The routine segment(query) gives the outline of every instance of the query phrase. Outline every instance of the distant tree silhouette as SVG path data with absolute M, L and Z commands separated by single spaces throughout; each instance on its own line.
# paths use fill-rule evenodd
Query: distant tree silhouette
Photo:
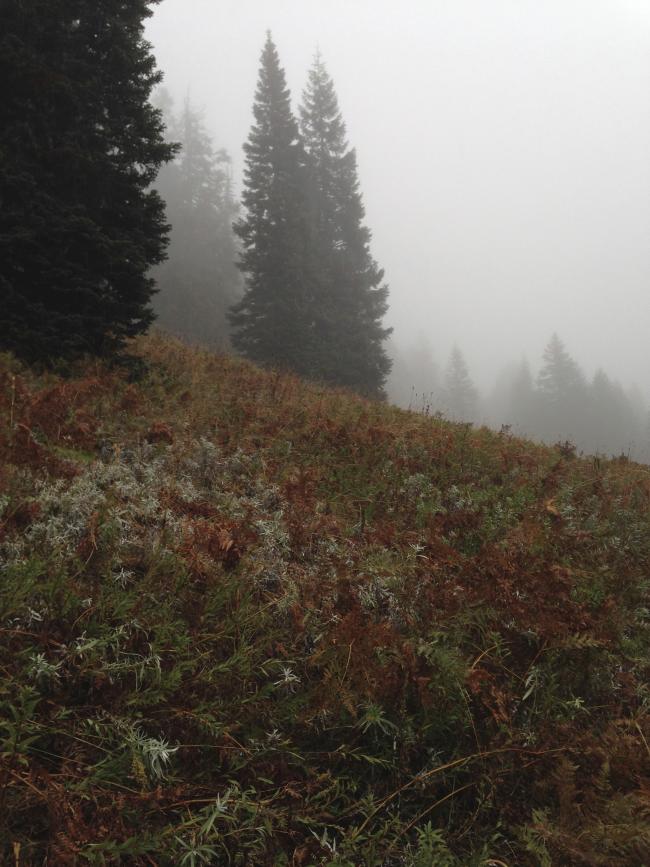
M 159 322 L 164 328 L 189 340 L 220 348 L 226 347 L 229 342 L 228 310 L 242 295 L 242 279 L 236 263 L 238 253 L 236 239 L 232 227 L 238 209 L 232 193 L 230 174 L 230 158 L 224 150 L 216 150 L 200 114 L 187 99 L 178 117 L 174 116 L 170 99 L 163 94 L 158 95 L 165 107 L 165 118 L 171 138 L 181 143 L 181 149 L 175 160 L 161 170 L 156 187 L 165 201 L 167 218 L 172 226 L 167 260 L 153 272 L 160 290 L 153 301 Z
M 640 451 L 642 447 L 644 414 L 641 408 L 642 403 L 640 399 L 633 399 L 618 382 L 612 381 L 603 370 L 598 370 L 594 376 L 590 389 L 589 448 L 593 451 L 608 454 L 632 453 L 635 448 Z
M 393 364 L 387 387 L 389 399 L 401 406 L 416 410 L 433 409 L 439 393 L 439 371 L 433 355 L 429 341 L 425 334 L 420 333 L 411 346 L 405 349 L 399 349 L 393 344 L 389 342 L 389 350 Z
M 650 411 L 646 411 L 642 420 L 640 436 L 640 447 L 639 449 L 640 459 L 647 463 L 650 463 Z
M 522 432 L 529 432 L 534 428 L 536 421 L 535 413 L 536 407 L 534 379 L 528 361 L 523 359 L 516 371 L 512 385 L 510 397 L 512 414 L 518 426 Z
M 508 364 L 499 374 L 494 388 L 486 404 L 486 411 L 491 424 L 499 428 L 504 425 L 512 427 L 520 434 L 531 433 L 534 426 L 534 412 L 535 398 L 533 377 L 528 363 L 524 358 L 521 362 Z
M 587 383 L 583 373 L 579 366 L 569 354 L 558 336 L 554 334 L 544 350 L 542 367 L 537 378 L 539 428 L 545 438 L 578 439 L 584 432 L 584 427 L 588 409 Z
M 460 349 L 456 345 L 452 350 L 444 375 L 443 388 L 443 404 L 450 417 L 458 420 L 467 421 L 475 420 L 478 406 L 478 393 L 471 380 L 466 362 Z
M 539 373 L 537 380 L 537 386 L 549 404 L 559 404 L 566 398 L 584 389 L 586 383 L 584 375 L 578 365 L 569 354 L 557 334 L 553 334 L 544 351 L 543 358 L 544 364 Z

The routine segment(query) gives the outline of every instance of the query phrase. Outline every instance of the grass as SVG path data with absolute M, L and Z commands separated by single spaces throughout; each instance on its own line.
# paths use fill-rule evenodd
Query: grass
M 265 865 L 470 865 L 645 865 L 650 863 L 650 605 L 650 470 L 629 462 L 573 458 L 570 448 L 545 448 L 509 436 L 413 414 L 187 347 L 156 334 L 136 343 L 132 351 L 144 360 L 146 373 L 132 383 L 127 372 L 96 365 L 67 376 L 36 374 L 5 355 L 0 364 L 0 860 L 6 864 Z

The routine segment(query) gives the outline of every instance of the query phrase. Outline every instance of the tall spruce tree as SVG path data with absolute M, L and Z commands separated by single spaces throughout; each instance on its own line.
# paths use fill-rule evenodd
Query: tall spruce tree
M 589 396 L 585 377 L 577 362 L 570 355 L 557 334 L 553 334 L 543 353 L 543 365 L 537 377 L 537 388 L 540 423 L 539 429 L 545 439 L 570 439 L 578 442 L 584 434 L 585 422 L 589 413 Z
M 245 185 L 242 198 L 247 213 L 234 227 L 244 246 L 239 263 L 245 276 L 246 286 L 243 297 L 232 309 L 230 319 L 233 329 L 232 340 L 235 348 L 254 361 L 266 365 L 290 369 L 302 375 L 310 375 L 313 353 L 310 341 L 313 302 L 307 267 L 308 233 L 305 156 L 296 120 L 291 110 L 290 95 L 276 49 L 269 32 L 261 57 L 261 64 L 253 111 L 255 121 L 245 145 Z
M 144 22 L 157 0 L 104 0 L 99 4 L 76 0 L 4 0 L 0 7 L 0 79 L 3 83 L 0 116 L 0 346 L 31 360 L 113 351 L 129 337 L 146 329 L 153 317 L 149 304 L 154 285 L 148 269 L 163 258 L 167 230 L 163 204 L 151 186 L 160 165 L 171 157 L 174 147 L 164 142 L 161 115 L 147 101 L 153 87 L 161 77 L 143 33 Z
M 392 365 L 383 345 L 392 329 L 382 327 L 382 318 L 387 309 L 388 286 L 382 284 L 383 274 L 370 254 L 371 233 L 364 224 L 365 212 L 359 187 L 356 154 L 349 146 L 333 83 L 319 54 L 310 71 L 300 111 L 302 137 L 309 159 L 310 180 L 309 211 L 310 228 L 309 273 L 313 302 L 311 324 L 312 376 L 333 383 L 347 386 L 370 396 L 383 396 L 383 386 Z
M 228 310 L 241 296 L 241 275 L 236 266 L 237 247 L 232 225 L 238 210 L 233 196 L 230 175 L 230 158 L 224 150 L 216 150 L 200 114 L 187 99 L 178 117 L 174 115 L 170 98 L 164 90 L 157 94 L 157 101 L 163 108 L 166 124 L 172 138 L 181 143 L 181 149 L 175 160 L 163 167 L 156 182 L 156 187 L 164 200 L 171 233 L 167 260 L 153 272 L 160 292 L 154 297 L 154 307 L 160 326 L 186 339 L 222 349 L 229 344 Z

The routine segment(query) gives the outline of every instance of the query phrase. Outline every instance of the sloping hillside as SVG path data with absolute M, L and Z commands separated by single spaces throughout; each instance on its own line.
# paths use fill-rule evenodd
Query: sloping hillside
M 100 367 L 66 378 L 30 373 L 5 355 L 0 364 L 0 858 L 6 864 L 263 865 L 518 865 L 644 865 L 650 863 L 650 610 L 650 469 L 632 464 L 574 459 L 570 449 L 552 449 L 375 404 L 153 337 L 135 345 L 148 369 L 138 377 Z

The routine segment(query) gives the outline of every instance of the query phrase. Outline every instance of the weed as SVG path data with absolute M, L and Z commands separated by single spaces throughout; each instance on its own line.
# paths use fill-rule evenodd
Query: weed
M 0 861 L 27 863 L 302 865 L 571 865 L 618 867 L 649 863 L 650 767 L 648 587 L 650 487 L 646 469 L 627 461 L 582 461 L 566 443 L 551 448 L 366 401 L 192 348 L 155 334 L 132 345 L 139 376 L 115 369 L 69 370 L 67 379 L 29 371 L 7 356 L 0 358 L 0 757 Z

